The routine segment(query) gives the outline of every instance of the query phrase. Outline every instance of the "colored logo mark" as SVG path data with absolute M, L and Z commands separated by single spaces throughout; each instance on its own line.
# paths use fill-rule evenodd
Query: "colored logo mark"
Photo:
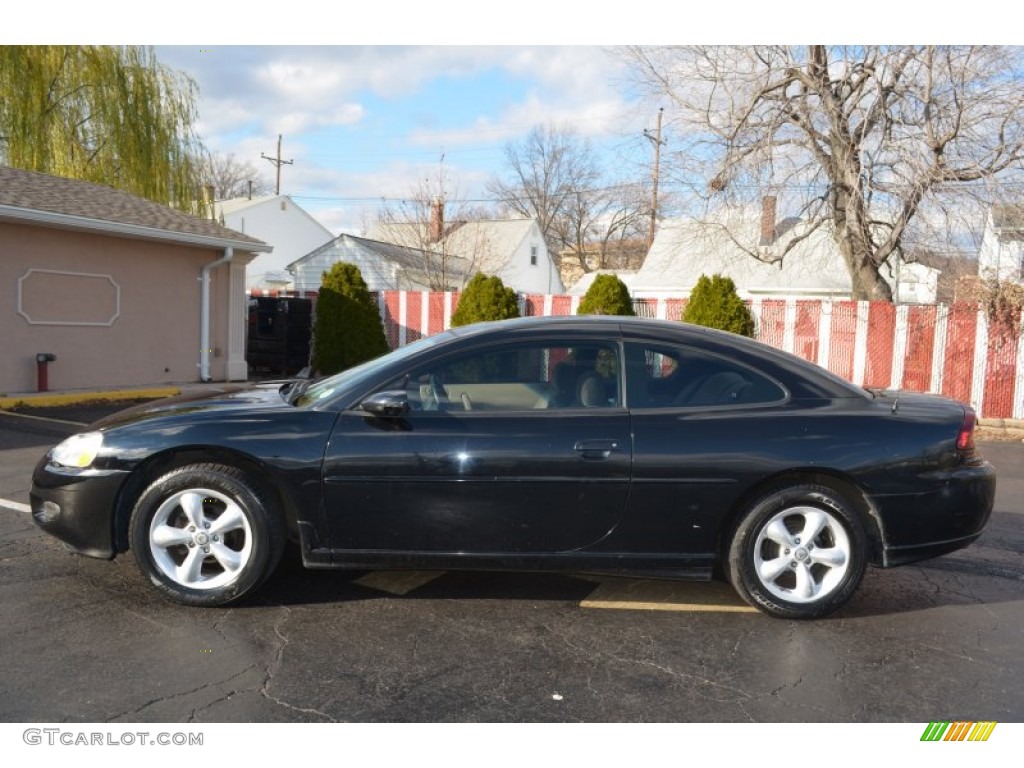
M 973 722 L 955 721 L 957 722 L 930 722 L 921 737 L 920 741 L 987 741 L 998 722 L 993 721 Z

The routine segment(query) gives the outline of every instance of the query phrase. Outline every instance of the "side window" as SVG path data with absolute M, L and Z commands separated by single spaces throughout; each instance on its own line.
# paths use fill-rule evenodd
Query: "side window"
M 753 369 L 724 357 L 685 347 L 654 345 L 630 342 L 626 344 L 627 379 L 629 391 L 629 405 L 633 408 L 665 408 L 723 406 L 735 404 L 763 404 L 783 401 L 786 396 L 785 390 L 773 380 Z
M 614 345 L 597 342 L 578 344 L 522 344 L 479 350 L 410 372 L 395 388 L 405 387 L 412 410 L 423 411 L 510 411 L 616 407 L 620 405 L 618 354 Z

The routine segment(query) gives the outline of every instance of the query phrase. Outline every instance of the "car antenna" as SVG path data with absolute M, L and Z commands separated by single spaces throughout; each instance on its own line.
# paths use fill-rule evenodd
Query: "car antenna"
M 899 406 L 899 402 L 900 390 L 896 390 L 895 394 L 895 398 L 893 402 L 891 410 L 891 414 L 895 415 L 898 411 Z

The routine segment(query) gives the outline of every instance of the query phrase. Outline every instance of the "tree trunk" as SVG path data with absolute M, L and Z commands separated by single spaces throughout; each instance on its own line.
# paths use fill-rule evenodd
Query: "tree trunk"
M 880 268 L 874 261 L 875 246 L 871 234 L 871 226 L 862 195 L 856 189 L 856 176 L 859 172 L 859 165 L 854 164 L 853 170 L 854 180 L 845 187 L 840 187 L 832 193 L 833 218 L 836 241 L 851 278 L 851 289 L 853 300 L 872 300 L 893 301 L 892 291 L 880 273 Z

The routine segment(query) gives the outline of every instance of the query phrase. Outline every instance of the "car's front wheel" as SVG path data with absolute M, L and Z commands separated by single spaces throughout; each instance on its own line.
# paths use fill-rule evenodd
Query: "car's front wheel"
M 269 576 L 279 561 L 284 548 L 286 533 L 283 518 L 271 495 L 239 469 L 217 464 L 198 464 L 175 469 L 152 482 L 141 495 L 131 517 L 129 536 L 136 560 L 143 573 L 158 591 L 175 602 L 193 605 L 213 606 L 231 602 L 254 590 Z
M 861 582 L 866 566 L 867 537 L 858 513 L 841 495 L 824 486 L 799 485 L 772 491 L 751 504 L 737 526 L 731 539 L 727 567 L 730 582 L 746 601 L 770 615 L 787 618 L 816 618 L 832 613 L 848 601 Z

